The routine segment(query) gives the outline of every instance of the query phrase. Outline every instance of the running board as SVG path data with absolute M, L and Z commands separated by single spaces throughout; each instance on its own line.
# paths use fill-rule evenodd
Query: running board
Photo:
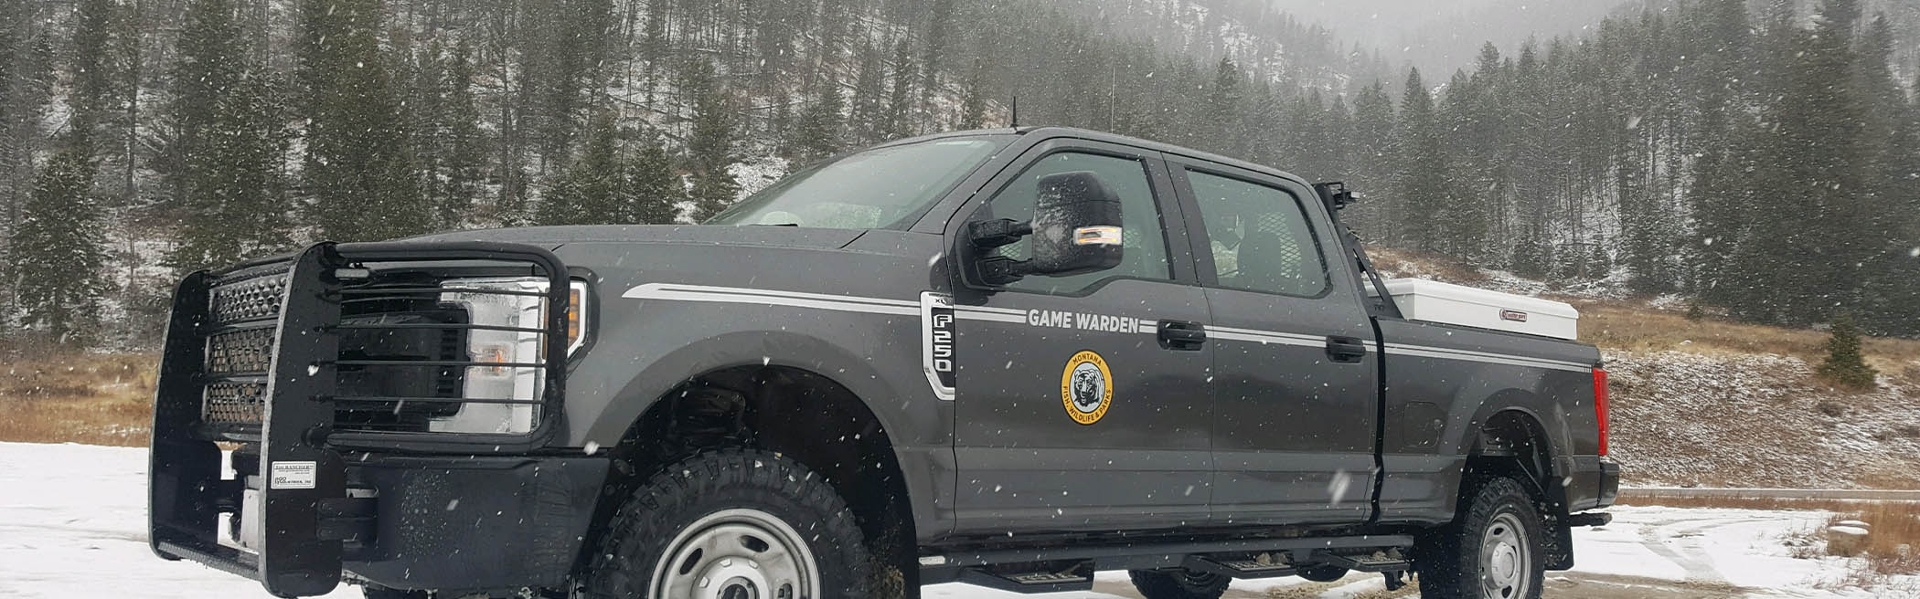
M 1326 564 L 1345 568 L 1351 571 L 1373 573 L 1400 572 L 1411 570 L 1411 563 L 1398 548 L 1390 548 L 1368 554 L 1352 555 L 1337 554 L 1329 552 L 1318 552 L 1316 561 Z
M 1188 556 L 1182 565 L 1185 570 L 1217 574 L 1238 579 L 1250 579 L 1283 577 L 1295 575 L 1300 571 L 1287 552 L 1259 553 L 1251 557 L 1219 558 L 1208 556 Z
M 1413 546 L 1413 537 L 1406 535 L 1372 535 L 1343 537 L 1309 537 L 1282 539 L 1245 539 L 1228 541 L 1161 543 L 1139 540 L 1122 546 L 1064 542 L 1057 546 L 1040 548 L 960 550 L 920 557 L 922 583 L 965 582 L 1013 592 L 1050 592 L 1089 589 L 1094 571 L 1141 570 L 1183 568 L 1241 578 L 1266 578 L 1295 575 L 1301 566 L 1317 564 L 1335 565 L 1363 572 L 1391 572 L 1411 569 L 1403 551 Z
M 957 581 L 993 589 L 1024 594 L 1087 591 L 1092 589 L 1094 566 L 1092 561 L 1083 561 L 1061 569 L 1045 569 L 1031 572 L 1011 571 L 996 572 L 984 567 L 966 569 L 961 572 Z

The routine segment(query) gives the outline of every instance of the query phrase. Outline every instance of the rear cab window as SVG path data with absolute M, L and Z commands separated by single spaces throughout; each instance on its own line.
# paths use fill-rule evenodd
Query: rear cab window
M 1210 259 L 1216 284 L 1221 287 L 1298 297 L 1318 297 L 1330 291 L 1330 278 L 1325 258 L 1299 198 L 1284 189 L 1189 168 L 1185 172 L 1200 212 L 1208 246 L 1202 254 Z

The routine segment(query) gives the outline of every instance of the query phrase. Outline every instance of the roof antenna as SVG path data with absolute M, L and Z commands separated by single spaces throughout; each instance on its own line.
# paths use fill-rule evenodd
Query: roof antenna
M 1019 119 L 1018 98 L 1017 94 L 1012 97 L 1011 110 L 1011 128 L 1019 128 Z

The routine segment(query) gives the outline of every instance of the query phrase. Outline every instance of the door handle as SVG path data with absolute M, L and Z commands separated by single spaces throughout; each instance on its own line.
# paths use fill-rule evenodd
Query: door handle
M 1201 349 L 1207 338 L 1204 328 L 1200 323 L 1184 321 L 1161 321 L 1158 326 L 1158 337 L 1161 347 L 1165 349 L 1180 351 L 1195 351 Z
M 1349 337 L 1329 336 L 1327 340 L 1326 352 L 1330 359 L 1339 363 L 1357 363 L 1362 361 L 1368 353 L 1367 347 L 1362 340 Z

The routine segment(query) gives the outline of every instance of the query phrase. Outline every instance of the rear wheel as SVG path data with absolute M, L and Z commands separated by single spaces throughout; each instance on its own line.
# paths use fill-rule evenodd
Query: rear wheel
M 1541 520 L 1532 498 L 1518 482 L 1509 477 L 1488 480 L 1476 490 L 1466 512 L 1452 524 L 1425 535 L 1416 549 L 1416 568 L 1422 596 L 1432 599 L 1539 599 L 1543 586 L 1545 566 Z
M 763 451 L 727 450 L 702 454 L 668 467 L 639 489 L 615 517 L 606 543 L 588 576 L 585 597 L 600 599 L 864 599 L 870 596 L 869 557 L 863 538 L 844 502 L 824 480 L 796 462 Z
M 1136 588 L 1145 599 L 1219 599 L 1224 593 L 1230 581 L 1228 577 L 1217 574 L 1180 569 L 1163 570 L 1133 570 L 1128 572 Z

